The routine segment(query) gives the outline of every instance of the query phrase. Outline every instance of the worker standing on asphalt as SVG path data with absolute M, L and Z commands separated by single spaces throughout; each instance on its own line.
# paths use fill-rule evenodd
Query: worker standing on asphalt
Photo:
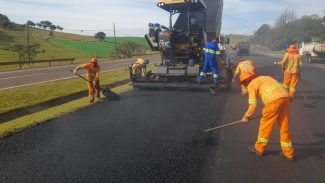
M 256 76 L 255 68 L 253 62 L 250 60 L 245 60 L 241 59 L 239 62 L 237 67 L 235 73 L 233 81 L 235 81 L 236 77 L 239 75 L 240 80 L 247 77 L 247 75 L 252 75 Z M 247 88 L 243 85 L 241 85 L 242 91 L 242 96 L 246 96 L 247 94 Z
M 282 67 L 284 74 L 284 78 L 283 83 L 284 87 L 288 90 L 291 98 L 293 98 L 295 94 L 297 84 L 298 84 L 300 78 L 300 74 L 302 70 L 302 64 L 300 56 L 298 52 L 298 50 L 294 44 L 291 44 L 287 50 L 287 52 L 284 56 L 283 60 L 278 62 L 274 62 L 275 65 L 282 65 Z
M 88 87 L 89 101 L 91 104 L 94 100 L 95 98 L 94 95 L 96 90 L 96 96 L 99 100 L 100 98 L 100 88 L 99 77 L 100 67 L 99 67 L 97 58 L 92 58 L 91 61 L 91 63 L 81 65 L 75 68 L 73 72 L 77 74 L 78 70 L 85 69 L 87 73 L 86 78 L 87 76 L 88 83 Z
M 222 56 L 221 58 L 221 53 L 218 46 L 218 38 L 214 38 L 211 42 L 206 43 L 204 49 L 203 49 L 205 57 L 204 65 L 202 71 L 201 69 L 200 77 L 198 83 L 201 84 L 206 76 L 209 69 L 212 71 L 213 75 L 213 81 L 216 86 L 219 82 L 218 77 L 219 72 L 218 71 L 218 61 L 221 63 L 223 63 Z
M 249 97 L 248 101 L 249 107 L 242 120 L 244 122 L 248 122 L 254 113 L 257 106 L 257 99 L 261 98 L 264 105 L 257 140 L 254 146 L 249 147 L 249 151 L 256 155 L 260 156 L 264 153 L 274 126 L 277 122 L 280 130 L 280 138 L 282 151 L 283 152 L 279 154 L 284 157 L 288 160 L 294 160 L 294 151 L 289 130 L 289 109 L 291 104 L 291 100 L 289 95 L 285 88 L 273 78 L 268 76 L 264 76 L 256 77 L 256 75 L 252 74 L 241 78 L 241 83 L 248 88 Z
M 227 64 L 234 64 L 235 61 L 238 53 L 237 54 L 236 45 L 232 44 L 231 46 L 231 50 L 227 52 L 226 56 L 227 60 Z
M 146 65 L 150 62 L 147 60 L 145 60 L 141 58 L 137 58 L 135 63 L 132 66 L 132 74 L 135 75 L 137 74 L 137 70 L 140 69 L 141 71 L 141 76 L 144 77 L 145 77 L 146 73 Z

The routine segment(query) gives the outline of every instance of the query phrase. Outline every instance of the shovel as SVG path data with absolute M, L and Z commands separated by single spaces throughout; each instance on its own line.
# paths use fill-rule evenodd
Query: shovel
M 304 99 L 304 107 L 313 107 L 313 105 L 307 98 L 305 94 L 304 85 L 302 79 L 301 81 L 302 92 Z
M 107 99 L 112 100 L 116 100 L 120 99 L 119 95 L 115 93 L 108 88 L 107 87 L 103 88 L 99 87 L 102 93 Z M 88 82 L 91 82 L 93 85 L 93 83 L 86 78 L 77 73 L 74 73 L 74 74 Z M 71 72 L 73 73 L 72 69 Z

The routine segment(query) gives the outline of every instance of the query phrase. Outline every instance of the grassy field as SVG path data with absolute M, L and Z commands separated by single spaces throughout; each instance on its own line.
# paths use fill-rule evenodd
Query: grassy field
M 79 35 L 60 32 L 54 32 L 53 36 L 49 38 L 49 31 L 35 28 L 30 28 L 30 44 L 41 44 L 41 49 L 39 50 L 44 50 L 44 53 L 39 53 L 34 59 L 44 59 L 63 58 L 67 58 L 88 59 L 96 54 L 100 57 L 109 57 L 114 56 L 114 48 L 113 39 L 109 38 L 105 41 L 101 42 L 97 41 L 93 36 L 85 36 Z M 26 45 L 27 39 L 27 33 L 25 29 L 17 30 L 9 30 L 0 28 L 0 61 L 18 61 L 18 54 L 7 49 L 16 44 L 21 44 Z M 128 41 L 133 41 L 140 44 L 146 45 L 145 39 L 140 37 L 118 37 L 116 42 L 120 43 Z
M 83 54 L 100 57 L 110 57 L 115 56 L 115 49 L 114 38 L 108 38 L 104 41 L 81 41 L 62 39 L 55 39 L 57 38 L 51 39 L 51 41 L 56 44 L 71 50 L 73 50 L 82 54 Z M 117 39 L 117 43 L 121 43 L 129 41 L 132 41 L 139 44 L 145 45 L 147 44 L 145 39 L 140 37 L 118 37 Z

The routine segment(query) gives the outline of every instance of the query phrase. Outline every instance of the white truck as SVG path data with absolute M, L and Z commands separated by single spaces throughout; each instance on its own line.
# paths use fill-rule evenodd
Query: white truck
M 321 42 L 318 42 L 315 41 L 311 42 L 302 42 L 301 47 L 300 45 L 299 53 L 302 57 L 305 63 L 306 62 L 311 63 L 315 61 L 325 61 L 325 41 Z

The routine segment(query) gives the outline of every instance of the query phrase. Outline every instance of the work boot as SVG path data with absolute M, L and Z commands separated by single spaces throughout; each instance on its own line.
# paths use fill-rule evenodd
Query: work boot
M 213 81 L 214 85 L 218 85 L 219 83 L 218 79 L 214 79 Z
M 295 160 L 294 157 L 290 158 L 285 156 L 282 151 L 281 153 L 280 151 L 279 155 L 281 155 L 279 156 L 289 161 L 294 161 Z
M 95 98 L 94 95 L 89 95 L 89 103 L 93 103 Z
M 261 153 L 257 151 L 256 150 L 254 146 L 249 146 L 248 149 L 248 151 L 256 155 L 257 156 L 263 156 L 263 153 Z
M 204 77 L 202 76 L 201 75 L 198 79 L 198 84 L 201 85 L 203 83 Z

